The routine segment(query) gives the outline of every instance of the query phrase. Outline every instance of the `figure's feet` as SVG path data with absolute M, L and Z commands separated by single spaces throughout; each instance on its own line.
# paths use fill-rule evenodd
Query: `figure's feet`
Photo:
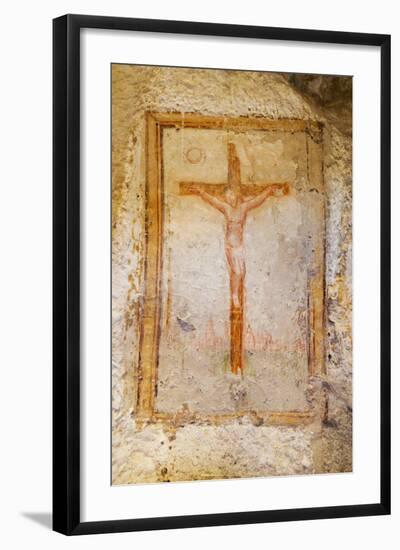
M 238 294 L 233 294 L 232 298 L 233 304 L 235 308 L 240 308 L 240 302 Z

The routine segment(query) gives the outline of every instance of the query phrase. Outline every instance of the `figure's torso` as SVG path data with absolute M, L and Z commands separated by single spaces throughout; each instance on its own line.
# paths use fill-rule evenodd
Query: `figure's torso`
M 234 207 L 228 204 L 226 206 L 225 212 L 226 226 L 225 231 L 226 243 L 228 246 L 235 247 L 241 246 L 243 242 L 243 229 L 246 218 L 246 213 L 240 202 L 238 205 Z

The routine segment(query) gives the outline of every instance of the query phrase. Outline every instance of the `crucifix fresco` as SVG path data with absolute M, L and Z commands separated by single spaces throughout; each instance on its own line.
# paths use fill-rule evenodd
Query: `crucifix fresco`
M 250 211 L 262 205 L 268 197 L 286 195 L 289 191 L 288 183 L 267 183 L 241 184 L 240 163 L 234 143 L 228 142 L 228 182 L 215 184 L 187 182 L 180 183 L 180 192 L 184 195 L 196 195 L 216 209 L 222 214 L 225 220 L 225 251 L 230 281 L 230 337 L 231 341 L 230 350 L 230 360 L 231 370 L 233 374 L 243 373 L 244 366 L 243 347 L 243 337 L 245 310 L 245 284 L 246 264 L 243 237 L 243 231 L 247 216 Z

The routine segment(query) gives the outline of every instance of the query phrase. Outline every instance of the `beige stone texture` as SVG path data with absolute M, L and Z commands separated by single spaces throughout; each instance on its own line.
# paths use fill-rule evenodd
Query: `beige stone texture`
M 118 484 L 281 475 L 350 472 L 352 467 L 351 199 L 351 78 L 236 71 L 167 68 L 114 65 L 112 69 L 112 454 L 112 483 Z M 190 384 L 195 357 L 187 357 L 190 369 L 174 356 L 165 364 L 160 360 L 160 378 L 166 382 L 158 397 L 160 410 L 173 412 L 183 406 L 214 412 L 235 411 L 243 396 L 250 396 L 250 408 L 257 411 L 265 405 L 276 410 L 304 409 L 312 406 L 317 413 L 314 423 L 295 426 L 269 425 L 251 414 L 219 423 L 175 422 L 137 424 L 135 415 L 138 375 L 140 327 L 143 310 L 144 288 L 146 145 L 146 112 L 170 113 L 194 113 L 210 116 L 294 119 L 323 123 L 322 167 L 324 192 L 318 190 L 325 203 L 325 250 L 323 267 L 325 274 L 324 372 L 308 379 L 304 357 L 283 379 L 279 365 L 288 362 L 288 357 L 276 356 L 264 379 L 256 376 L 258 356 L 252 355 L 255 392 L 251 393 L 251 384 L 213 366 L 212 361 L 221 362 L 217 356 L 209 358 L 211 366 L 193 389 Z M 300 152 L 297 162 L 283 152 L 297 148 L 297 141 L 279 134 L 259 144 L 254 136 L 236 136 L 244 178 L 250 181 L 265 178 L 266 174 L 290 182 L 297 191 L 286 210 L 277 205 L 255 211 L 249 220 L 249 235 L 261 235 L 258 229 L 271 222 L 276 240 L 286 232 L 294 236 L 284 250 L 298 260 L 299 252 L 294 245 L 298 231 L 308 232 L 299 215 L 304 158 Z M 171 193 L 166 205 L 171 226 L 164 240 L 165 258 L 185 270 L 191 246 L 181 258 L 176 256 L 177 232 L 173 228 L 207 217 L 213 234 L 222 233 L 215 241 L 214 257 L 220 247 L 220 266 L 213 266 L 218 284 L 213 305 L 222 312 L 228 310 L 228 288 L 221 223 L 218 216 L 194 197 L 187 198 L 192 214 L 188 214 L 173 187 L 180 177 L 201 177 L 207 181 L 225 180 L 226 172 L 217 143 L 226 139 L 224 132 L 196 137 L 196 130 L 185 130 L 185 152 L 196 162 L 199 149 L 210 150 L 210 140 L 214 140 L 215 174 L 204 163 L 204 174 L 185 164 L 186 173 L 175 173 L 176 167 L 166 165 L 166 174 L 171 173 Z M 284 271 L 276 275 L 275 287 L 282 279 L 282 297 L 266 304 L 249 294 L 253 323 L 266 316 L 266 310 L 276 310 L 275 330 L 288 340 L 298 336 L 280 308 L 281 298 L 302 281 L 303 271 L 294 271 L 291 277 Z M 254 253 L 266 240 L 260 237 L 252 245 L 248 236 L 249 281 L 254 289 L 258 279 L 251 274 L 251 264 L 260 270 L 276 252 L 271 236 L 264 258 Z M 172 317 L 207 323 L 206 308 L 201 316 L 188 300 L 176 300 Z M 243 151 L 250 139 L 250 150 L 259 147 L 266 166 L 247 162 Z M 165 146 L 170 160 L 177 149 L 176 132 L 167 130 Z M 285 307 L 294 314 L 304 300 L 298 288 Z M 201 264 L 204 277 L 200 286 L 212 294 L 212 281 L 205 261 Z M 213 388 L 217 390 L 211 399 L 199 398 L 198 388 L 201 381 L 203 397 Z M 167 356 L 168 342 L 161 335 L 162 358 Z M 163 271 L 162 285 L 167 289 L 169 280 Z M 271 266 L 282 266 L 286 262 L 281 258 Z M 186 339 L 182 349 L 190 349 L 190 342 Z M 314 238 L 318 237 L 319 225 L 314 227 Z M 275 372 L 277 383 L 269 386 Z M 205 247 L 201 253 L 206 259 L 207 251 Z

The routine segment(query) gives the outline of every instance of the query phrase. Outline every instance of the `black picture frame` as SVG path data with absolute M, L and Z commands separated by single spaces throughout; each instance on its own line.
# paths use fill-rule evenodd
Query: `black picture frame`
M 68 535 L 72 535 L 256 523 L 380 515 L 390 514 L 390 35 L 385 35 L 222 24 L 77 15 L 66 15 L 53 20 L 53 265 L 53 530 Z M 380 238 L 381 252 L 381 313 L 380 388 L 381 410 L 380 473 L 381 493 L 379 502 L 356 505 L 180 516 L 86 522 L 80 521 L 80 31 L 85 28 L 214 36 L 370 46 L 381 47 L 381 170 L 380 174 L 381 216 Z

